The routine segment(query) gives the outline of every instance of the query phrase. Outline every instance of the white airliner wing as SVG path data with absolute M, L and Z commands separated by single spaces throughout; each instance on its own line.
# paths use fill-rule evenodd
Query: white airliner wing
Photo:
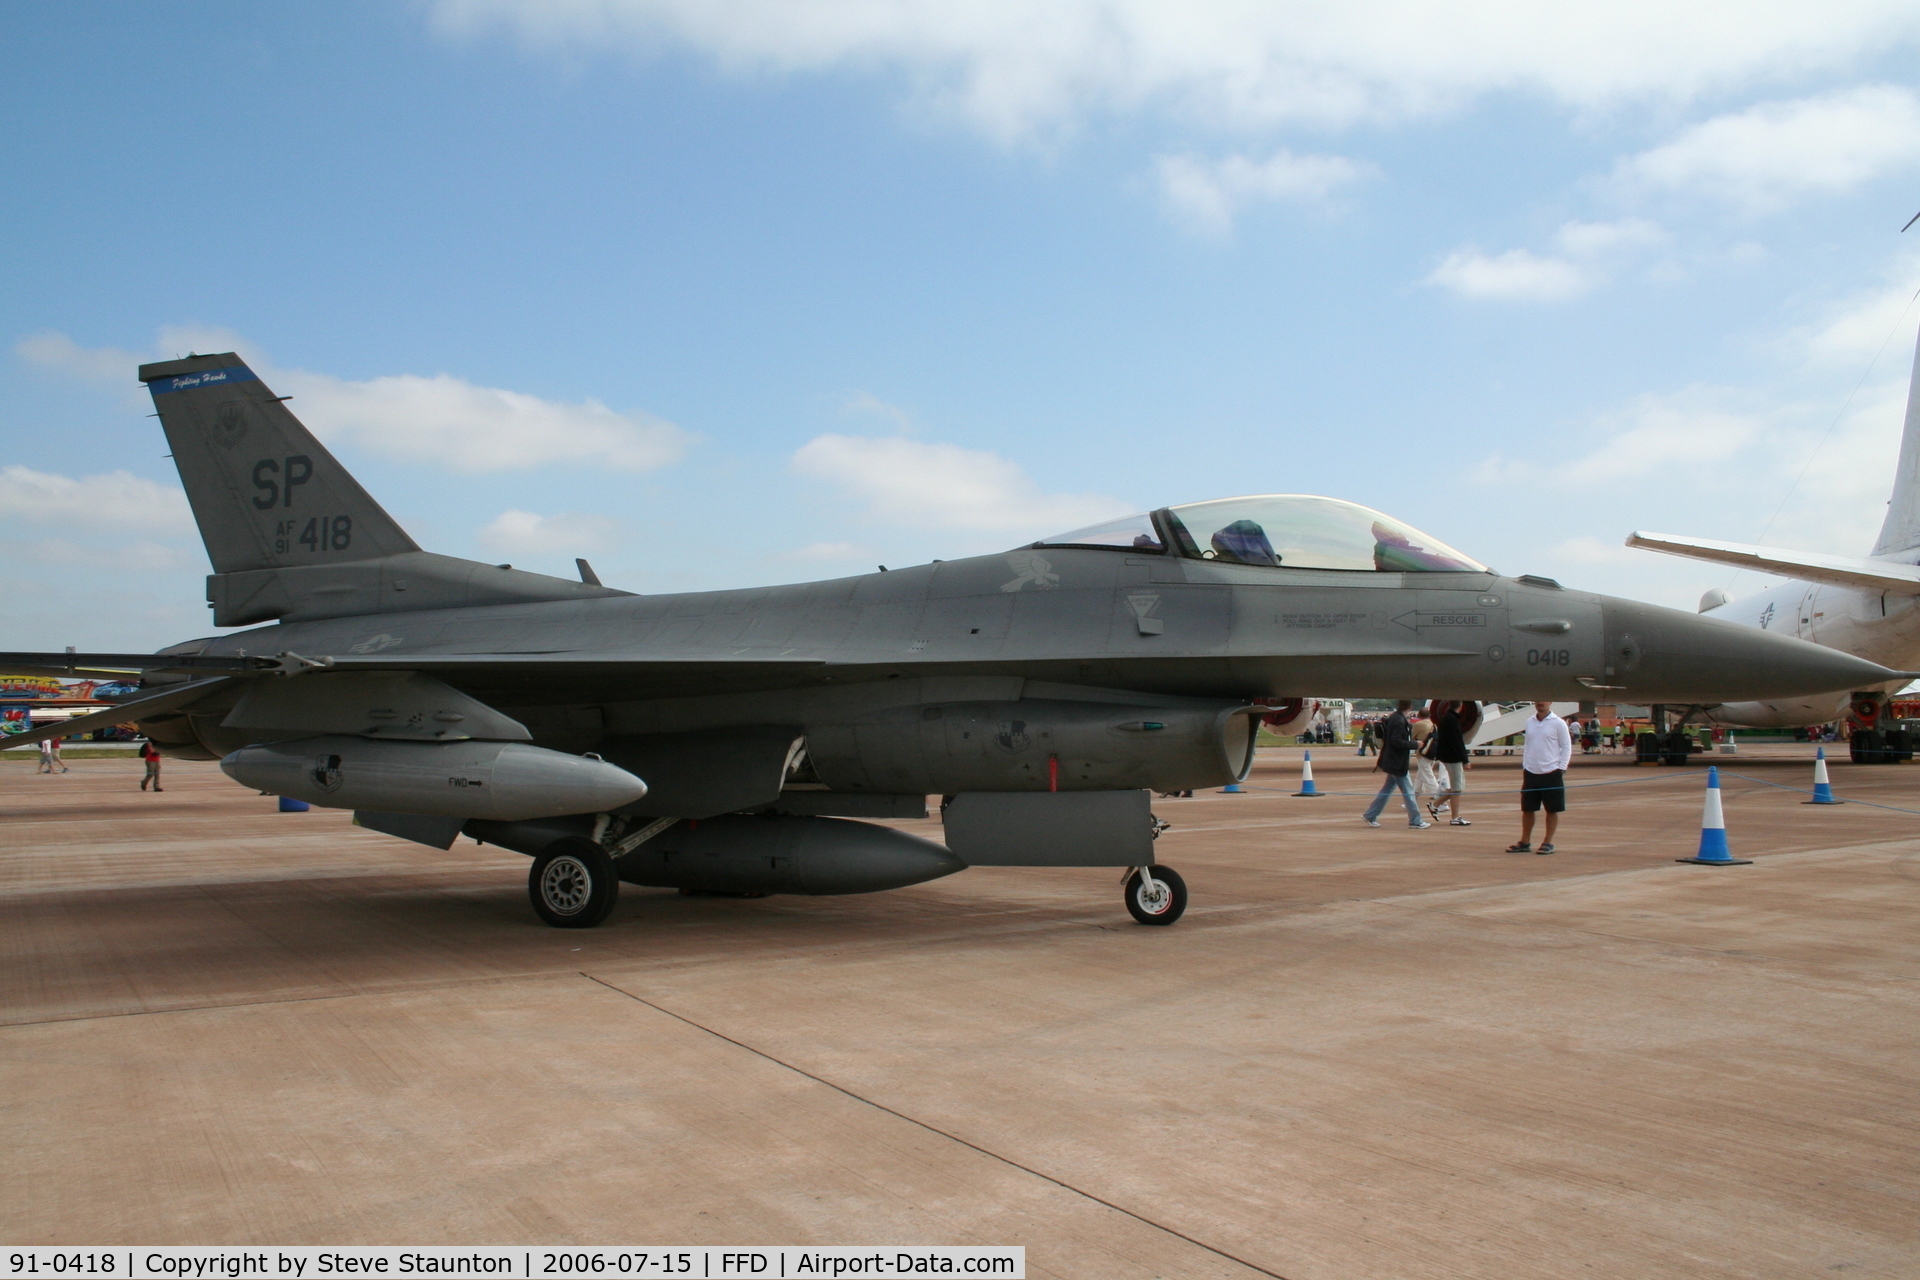
M 1626 545 L 1807 581 L 1871 591 L 1920 596 L 1920 567 L 1886 560 L 1828 555 L 1638 531 L 1627 538 Z

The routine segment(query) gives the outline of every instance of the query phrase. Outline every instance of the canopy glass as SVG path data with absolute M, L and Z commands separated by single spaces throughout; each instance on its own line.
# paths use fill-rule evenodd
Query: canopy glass
M 1355 503 L 1311 495 L 1257 495 L 1183 505 L 1085 528 L 1044 540 L 1041 545 L 1076 545 L 1160 552 L 1170 536 L 1175 554 L 1192 558 L 1258 566 L 1384 572 L 1489 572 L 1486 566 L 1400 521 Z

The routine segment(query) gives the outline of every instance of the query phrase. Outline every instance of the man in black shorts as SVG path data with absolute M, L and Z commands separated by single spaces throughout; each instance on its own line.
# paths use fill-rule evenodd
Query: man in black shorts
M 1535 715 L 1526 722 L 1521 799 L 1521 832 L 1519 841 L 1509 847 L 1507 852 L 1535 852 L 1543 855 L 1555 852 L 1554 838 L 1559 818 L 1565 807 L 1565 773 L 1572 756 L 1572 738 L 1566 722 L 1553 712 L 1551 702 L 1537 701 L 1534 705 Z M 1536 811 L 1546 812 L 1544 837 L 1537 850 L 1533 848 L 1532 837 Z

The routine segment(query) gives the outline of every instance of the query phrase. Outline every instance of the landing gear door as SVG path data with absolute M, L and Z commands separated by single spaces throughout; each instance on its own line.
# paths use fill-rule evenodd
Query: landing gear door
M 1128 791 L 961 793 L 944 806 L 945 841 L 949 849 L 970 866 L 1144 866 L 1153 863 L 1153 818 L 1149 808 L 1151 796 L 1145 789 Z

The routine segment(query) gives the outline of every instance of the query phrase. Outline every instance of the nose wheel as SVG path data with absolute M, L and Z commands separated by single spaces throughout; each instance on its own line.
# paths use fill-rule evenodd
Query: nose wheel
M 592 928 L 607 920 L 618 900 L 619 877 L 612 859 L 601 846 L 580 838 L 557 841 L 534 859 L 529 878 L 529 893 L 535 911 L 548 925 L 559 928 Z
M 1124 893 L 1127 908 L 1135 920 L 1144 925 L 1166 926 L 1172 924 L 1180 918 L 1187 906 L 1188 892 L 1182 877 L 1164 864 L 1133 869 L 1126 882 Z

